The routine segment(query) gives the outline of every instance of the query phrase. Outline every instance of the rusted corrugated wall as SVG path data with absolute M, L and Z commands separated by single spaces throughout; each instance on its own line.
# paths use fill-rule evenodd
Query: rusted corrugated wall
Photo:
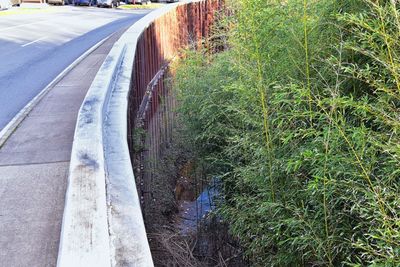
M 223 7 L 223 0 L 204 0 L 179 6 L 165 15 L 154 21 L 141 36 L 138 42 L 136 52 L 132 77 L 128 119 L 129 127 L 128 133 L 131 158 L 138 164 L 135 168 L 136 179 L 142 203 L 142 208 L 145 216 L 145 204 L 152 200 L 150 185 L 154 175 L 153 171 L 157 168 L 157 163 L 161 156 L 162 151 L 170 142 L 174 119 L 173 110 L 175 106 L 175 100 L 170 89 L 163 80 L 169 62 L 178 55 L 180 49 L 193 45 L 197 46 L 210 35 L 212 26 L 215 21 L 217 14 Z M 146 134 L 138 134 L 144 132 Z

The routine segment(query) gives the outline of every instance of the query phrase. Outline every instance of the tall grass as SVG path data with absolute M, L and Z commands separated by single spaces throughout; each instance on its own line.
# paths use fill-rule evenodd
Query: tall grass
M 231 231 L 238 238 L 245 249 L 247 257 L 257 266 L 400 266 L 400 199 L 399 195 L 400 155 L 399 121 L 400 93 L 400 39 L 399 4 L 392 0 L 356 0 L 352 1 L 306 0 L 279 1 L 275 0 L 238 0 L 227 5 L 233 10 L 224 25 L 231 25 L 227 30 L 229 50 L 213 55 L 205 51 L 189 51 L 177 67 L 176 86 L 179 92 L 183 122 L 193 139 L 197 153 L 208 165 L 209 175 L 223 176 L 225 200 L 220 209 L 220 214 L 230 223 Z

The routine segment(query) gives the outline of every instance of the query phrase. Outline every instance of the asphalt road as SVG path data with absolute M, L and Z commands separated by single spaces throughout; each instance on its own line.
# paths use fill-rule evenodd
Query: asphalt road
M 117 39 L 122 34 L 123 28 L 85 58 L 59 81 L 43 98 L 34 108 L 0 149 L 0 267 L 55 267 L 57 262 L 62 219 L 64 211 L 70 160 L 75 127 L 79 108 L 98 70 Z
M 0 130 L 4 128 L 20 110 L 44 88 L 60 73 L 76 59 L 86 51 L 101 40 L 115 32 L 130 25 L 149 12 L 148 10 L 126 10 L 104 9 L 89 7 L 78 7 L 66 6 L 64 7 L 53 7 L 48 10 L 44 10 L 43 13 L 12 15 L 0 17 Z

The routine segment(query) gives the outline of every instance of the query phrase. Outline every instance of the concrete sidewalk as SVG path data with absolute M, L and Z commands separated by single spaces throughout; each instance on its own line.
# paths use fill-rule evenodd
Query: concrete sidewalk
M 77 115 L 82 101 L 96 74 L 115 41 L 119 38 L 123 31 L 115 34 L 82 61 L 60 81 L 53 88 L 34 108 L 0 150 L 0 266 L 25 267 L 35 267 L 56 266 L 60 234 L 67 183 L 69 163 Z

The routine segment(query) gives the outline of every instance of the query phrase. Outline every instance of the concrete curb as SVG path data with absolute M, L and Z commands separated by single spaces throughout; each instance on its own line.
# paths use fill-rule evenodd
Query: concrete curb
M 63 78 L 84 59 L 95 50 L 100 46 L 109 38 L 113 35 L 112 34 L 107 37 L 103 39 L 92 47 L 79 57 L 65 69 L 54 79 L 35 97 L 7 124 L 0 132 L 0 149 L 8 139 L 33 109 L 52 88 Z
M 70 167 L 57 266 L 62 267 L 79 267 L 150 266 L 154 266 L 147 238 L 128 148 L 127 139 L 128 128 L 127 123 L 128 99 L 137 41 L 142 34 L 152 23 L 156 19 L 166 14 L 178 6 L 194 1 L 184 1 L 184 2 L 167 5 L 150 13 L 130 27 L 114 45 L 97 74 L 91 86 L 79 111 L 71 156 Z

